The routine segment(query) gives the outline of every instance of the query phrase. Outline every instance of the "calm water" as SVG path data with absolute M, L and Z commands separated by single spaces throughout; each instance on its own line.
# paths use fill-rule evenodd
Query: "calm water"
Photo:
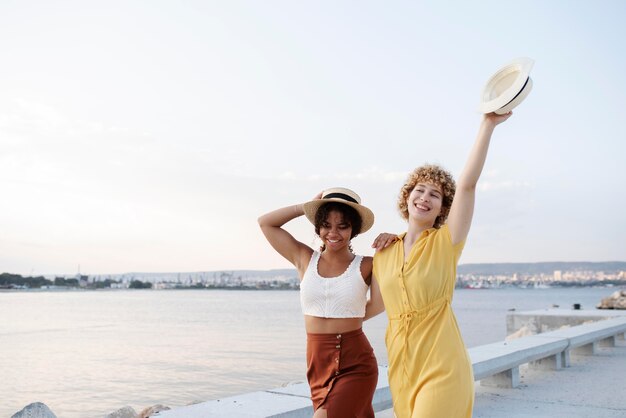
M 0 417 L 9 417 L 29 403 L 40 400 L 45 403 L 61 418 L 100 417 L 127 404 L 138 410 L 157 403 L 174 406 L 272 387 L 305 379 L 305 336 L 297 292 L 291 291 L 146 290 L 146 291 L 0 292 Z M 617 289 L 584 288 L 580 289 L 506 289 L 456 290 L 453 306 L 468 347 L 499 341 L 506 337 L 505 317 L 508 309 L 524 310 L 546 308 L 558 303 L 564 309 L 578 302 L 588 309 Z M 384 314 L 366 323 L 365 330 L 375 349 L 380 364 L 387 364 L 383 339 L 387 320 Z

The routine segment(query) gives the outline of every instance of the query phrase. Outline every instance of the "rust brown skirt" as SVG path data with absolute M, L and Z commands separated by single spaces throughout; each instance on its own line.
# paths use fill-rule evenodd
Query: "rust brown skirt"
M 362 329 L 340 334 L 307 334 L 307 378 L 309 383 L 314 410 L 322 407 L 326 409 L 328 418 L 374 418 L 374 412 L 372 406 L 372 401 L 378 378 L 378 366 L 373 350 Z

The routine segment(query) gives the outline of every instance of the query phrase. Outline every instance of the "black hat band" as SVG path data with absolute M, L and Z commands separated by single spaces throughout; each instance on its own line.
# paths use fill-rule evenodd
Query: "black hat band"
M 357 204 L 359 204 L 359 202 L 350 196 L 342 193 L 331 193 L 323 197 L 323 199 L 337 198 L 349 201 L 350 202 Z

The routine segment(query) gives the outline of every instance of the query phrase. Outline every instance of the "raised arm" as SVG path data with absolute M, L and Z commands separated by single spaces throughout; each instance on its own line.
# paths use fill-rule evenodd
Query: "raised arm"
M 450 231 L 453 245 L 461 242 L 466 239 L 470 229 L 474 208 L 476 186 L 485 163 L 492 134 L 497 125 L 507 120 L 512 115 L 512 111 L 503 115 L 499 115 L 492 113 L 484 115 L 483 119 L 478 132 L 477 137 L 462 173 L 457 183 L 456 191 L 452 205 L 449 214 L 447 223 Z
M 298 241 L 288 232 L 281 227 L 287 222 L 304 214 L 302 203 L 290 206 L 281 208 L 265 214 L 258 218 L 258 222 L 265 237 L 273 248 L 296 267 L 301 276 L 306 268 L 313 250 L 306 245 Z

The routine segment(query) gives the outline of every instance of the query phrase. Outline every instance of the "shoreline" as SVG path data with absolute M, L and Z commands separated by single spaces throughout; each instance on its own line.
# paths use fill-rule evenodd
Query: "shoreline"
M 304 342 L 298 292 L 125 292 L 103 293 L 49 292 L 37 290 L 31 293 L 2 294 L 0 310 L 8 321 L 4 335 L 12 343 L 4 346 L 0 368 L 9 372 L 6 377 L 16 385 L 7 395 L 14 400 L 3 404 L 0 415 L 8 416 L 33 400 L 43 400 L 63 417 L 99 416 L 125 405 L 131 405 L 138 411 L 145 406 L 161 403 L 171 406 L 185 405 L 198 400 L 216 399 L 304 380 Z M 460 290 L 455 294 L 455 311 L 468 348 L 501 340 L 506 336 L 505 316 L 514 308 L 516 312 L 547 308 L 556 303 L 566 309 L 578 302 L 589 309 L 610 292 L 603 288 L 595 289 L 504 289 L 476 291 Z M 380 362 L 385 363 L 384 334 L 387 319 L 382 315 L 367 322 L 365 329 Z M 67 382 L 48 396 L 49 388 L 43 382 L 52 372 Z M 97 381 L 109 381 L 113 376 L 116 380 L 112 386 L 105 388 Z M 80 396 L 88 392 L 99 398 L 92 401 Z M 73 393 L 76 383 L 84 388 L 80 393 Z M 219 333 L 230 333 L 229 339 L 219 339 Z M 41 349 L 45 349 L 45 363 L 37 363 L 42 357 Z M 260 359 L 269 367 L 255 368 Z M 37 386 L 29 384 L 34 379 L 43 383 Z M 176 376 L 176 382 L 171 382 L 167 375 Z M 233 308 L 240 313 L 232 318 Z M 49 367 L 56 362 L 64 367 Z M 131 386 L 144 389 L 128 391 Z
M 299 288 L 271 288 L 247 286 L 236 287 L 230 286 L 224 287 L 182 287 L 160 288 L 92 288 L 70 287 L 22 288 L 0 288 L 0 293 L 41 292 L 95 292 L 152 291 L 188 291 L 193 290 L 208 291 L 217 290 L 240 291 L 299 291 Z M 483 290 L 499 290 L 516 289 L 533 290 L 560 289 L 583 288 L 606 289 L 618 289 L 622 288 L 626 289 L 626 282 L 618 284 L 574 284 L 570 283 L 562 284 L 557 283 L 550 285 L 540 287 L 508 285 L 500 286 L 478 287 L 459 286 L 454 289 L 474 290 L 478 291 Z

